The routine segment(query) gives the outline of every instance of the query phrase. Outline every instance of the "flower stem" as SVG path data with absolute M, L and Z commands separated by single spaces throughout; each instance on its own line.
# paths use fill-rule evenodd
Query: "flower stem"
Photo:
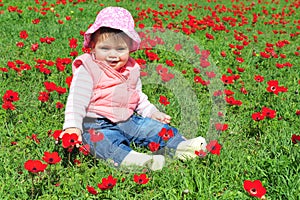
M 94 146 L 94 166 L 96 166 L 96 147 L 97 143 L 95 142 L 93 146 Z
M 70 166 L 71 158 L 71 152 L 69 150 L 68 155 L 68 166 Z
M 32 182 L 31 195 L 32 199 L 34 199 L 34 194 L 35 190 L 34 192 L 35 188 L 34 181 L 34 176 L 31 172 L 30 174 Z

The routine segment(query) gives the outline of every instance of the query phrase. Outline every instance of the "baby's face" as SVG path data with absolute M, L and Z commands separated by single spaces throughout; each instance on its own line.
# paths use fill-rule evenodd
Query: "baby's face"
M 97 42 L 94 49 L 92 50 L 94 51 L 96 60 L 101 61 L 105 63 L 114 69 L 118 71 L 120 69 L 126 64 L 129 58 L 129 48 L 127 44 L 124 40 L 120 39 L 119 40 L 119 41 L 112 38 L 108 38 L 108 39 L 103 41 Z

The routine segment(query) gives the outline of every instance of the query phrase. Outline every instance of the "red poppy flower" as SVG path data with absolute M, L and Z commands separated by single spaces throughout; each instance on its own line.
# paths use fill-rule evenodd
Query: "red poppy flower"
M 160 95 L 159 102 L 165 106 L 169 104 L 171 103 L 169 102 L 167 97 Z
M 255 77 L 254 78 L 256 82 L 263 82 L 264 81 L 264 77 L 259 75 L 255 75 Z
M 23 39 L 27 39 L 28 38 L 28 34 L 26 30 L 24 30 L 20 32 L 20 38 Z
M 174 47 L 176 51 L 180 51 L 178 50 L 182 49 L 182 45 L 180 44 L 175 44 L 175 47 Z
M 284 65 L 279 63 L 276 63 L 276 67 L 279 68 L 284 68 Z
M 278 41 L 276 44 L 277 47 L 281 48 L 285 46 L 286 44 L 286 42 L 284 41 Z
M 292 64 L 293 63 L 288 62 L 284 63 L 284 66 L 288 67 L 292 67 L 294 65 Z
M 16 46 L 20 48 L 24 47 L 24 43 L 22 42 L 18 42 L 17 41 Z
M 245 70 L 245 68 L 237 67 L 238 72 L 244 72 Z
M 236 60 L 237 62 L 242 63 L 244 62 L 244 59 L 241 57 L 237 57 Z
M 242 93 L 246 95 L 247 93 L 248 95 L 248 91 L 244 88 L 246 87 L 242 87 L 240 90 Z
M 85 53 L 90 53 L 91 51 L 91 49 L 89 48 L 82 47 L 82 52 Z
M 174 65 L 173 61 L 171 60 L 166 60 L 166 64 L 169 66 L 173 67 Z
M 36 18 L 37 19 L 33 19 L 32 22 L 34 24 L 38 24 L 40 21 L 40 19 Z
M 203 80 L 200 82 L 203 86 L 206 86 L 210 84 L 210 81 L 208 79 L 207 81 Z
M 236 49 L 241 50 L 245 47 L 242 45 L 236 45 Z
M 50 92 L 55 91 L 57 86 L 56 85 L 54 82 L 44 82 L 44 85 L 47 91 Z
M 210 52 L 209 50 L 201 50 L 201 58 L 199 59 L 207 59 L 211 53 Z
M 196 83 L 200 83 L 204 80 L 199 76 L 195 76 L 194 78 L 194 82 Z
M 117 180 L 115 177 L 114 179 L 112 175 L 110 175 L 106 178 L 102 178 L 102 182 L 98 184 L 98 187 L 102 190 L 106 190 L 111 189 L 116 185 L 117 181 Z
M 141 29 L 145 28 L 145 25 L 142 23 L 141 23 L 137 26 Z
M 220 53 L 222 57 L 226 57 L 226 53 L 227 52 L 223 51 Z
M 217 140 L 212 140 L 208 143 L 210 144 L 207 144 L 206 148 L 210 153 L 220 155 L 220 152 L 222 147 L 218 142 Z
M 7 10 L 10 12 L 16 12 L 18 8 L 17 6 L 8 6 Z
M 209 79 L 208 81 L 203 80 L 202 77 L 198 76 L 195 76 L 194 78 L 194 82 L 197 83 L 199 83 L 203 85 L 204 86 L 209 85 L 207 84 L 211 84 L 210 83 Z
M 260 52 L 260 56 L 264 58 L 270 58 L 271 55 L 265 52 Z
M 47 165 L 48 164 L 44 164 L 39 160 L 29 160 L 24 163 L 24 168 L 30 172 L 33 173 L 43 172 L 46 169 Z
M 196 54 L 200 54 L 200 48 L 196 45 L 193 47 Z
M 223 113 L 219 111 L 218 114 L 219 117 L 223 117 L 225 115 Z
M 78 135 L 74 133 L 70 134 L 67 133 L 63 135 L 62 140 L 62 144 L 63 148 L 67 148 L 75 146 L 76 144 L 80 144 L 80 142 L 78 140 Z
M 138 58 L 134 60 L 140 65 L 145 65 L 146 64 L 146 60 L 145 60 L 141 58 Z
M 265 194 L 266 194 L 266 190 L 262 185 L 261 181 L 259 180 L 252 181 L 248 180 L 245 180 L 243 186 L 246 191 L 250 194 L 250 196 L 256 197 L 262 199 L 263 199 Z
M 87 185 L 86 188 L 90 194 L 97 195 L 98 193 L 94 187 Z
M 58 109 L 62 109 L 64 106 L 64 104 L 60 102 L 57 102 L 56 105 L 57 110 Z
M 272 92 L 276 94 L 280 93 L 279 92 L 279 90 L 278 81 L 276 80 L 271 80 L 267 82 L 268 85 L 267 90 L 268 92 Z
M 35 43 L 31 45 L 31 50 L 34 51 L 34 52 L 38 50 L 39 46 L 39 44 L 37 43 Z
M 242 105 L 242 101 L 238 100 L 237 100 L 233 97 L 232 96 L 228 97 L 226 96 L 225 98 L 226 102 L 230 104 L 231 105 L 241 106 Z
M 202 150 L 198 151 L 195 151 L 195 154 L 200 157 L 204 157 L 208 154 L 204 151 Z
M 262 110 L 262 114 L 267 117 L 273 119 L 271 118 L 275 118 L 276 114 L 276 111 L 266 107 L 263 107 Z
M 60 130 L 55 130 L 52 135 L 55 140 L 58 141 L 59 139 L 60 134 L 64 131 Z
M 149 148 L 151 152 L 154 152 L 158 150 L 160 146 L 160 144 L 155 142 L 150 142 L 148 145 Z
M 11 103 L 13 102 L 8 101 L 4 101 L 2 105 L 2 108 L 6 110 L 15 110 L 15 106 Z
M 90 135 L 90 140 L 95 143 L 104 139 L 104 134 L 101 132 L 96 132 L 95 129 L 91 129 L 88 131 Z
M 256 121 L 260 121 L 264 119 L 265 117 L 265 115 L 260 112 L 257 112 L 252 114 L 252 119 Z
M 7 90 L 3 96 L 3 101 L 7 101 L 11 102 L 18 101 L 19 99 L 18 92 L 16 92 L 12 90 Z
M 74 159 L 73 163 L 74 161 L 74 164 L 79 165 L 81 164 L 81 161 L 77 159 Z
M 232 76 L 228 76 L 224 74 L 223 76 L 222 74 L 221 80 L 222 80 L 224 84 L 230 84 L 234 83 L 234 77 Z
M 293 134 L 291 138 L 293 144 L 294 143 L 295 144 L 300 143 L 300 135 Z
M 141 78 L 142 77 L 148 76 L 148 73 L 143 71 L 141 71 L 140 74 Z
M 198 68 L 193 68 L 193 72 L 196 74 L 198 74 L 202 71 Z
M 42 102 L 47 102 L 49 100 L 49 96 L 50 97 L 48 92 L 40 92 L 39 95 L 38 100 Z
M 151 52 L 147 50 L 146 49 L 145 53 L 148 58 L 150 61 L 159 60 L 159 58 L 158 54 L 154 53 L 155 52 Z
M 174 74 L 170 73 L 163 73 L 165 74 L 161 74 L 161 78 L 163 82 L 167 82 L 171 80 L 175 77 Z
M 218 91 L 214 91 L 213 96 L 220 96 L 224 93 L 220 90 L 216 90 Z
M 227 96 L 231 96 L 235 93 L 233 91 L 228 89 L 224 89 L 224 94 Z
M 205 34 L 205 35 L 207 39 L 213 40 L 214 38 L 214 36 L 208 33 Z
M 136 182 L 138 184 L 147 184 L 148 183 L 150 179 L 146 177 L 148 176 L 147 175 L 143 173 L 144 174 L 136 175 L 138 174 L 134 174 L 134 182 Z
M 70 87 L 72 80 L 73 76 L 70 76 L 66 77 L 65 81 L 69 88 L 70 88 Z
M 67 92 L 66 88 L 58 86 L 59 87 L 56 87 L 55 91 L 60 95 L 65 94 Z
M 300 110 L 296 110 L 295 114 L 296 112 L 296 115 L 300 115 Z
M 268 86 L 267 88 L 266 88 L 268 92 L 272 92 L 277 95 L 278 95 L 279 92 L 286 92 L 287 90 L 287 88 L 278 85 L 278 81 L 276 80 L 271 80 L 267 82 Z
M 205 72 L 208 78 L 214 78 L 216 75 L 214 71 L 209 71 L 211 72 L 207 71 Z
M 76 51 L 72 51 L 71 53 L 70 51 L 70 56 L 74 57 L 78 56 L 78 52 Z
M 90 145 L 88 144 L 84 144 L 86 145 L 83 145 L 79 147 L 79 151 L 85 155 L 88 155 L 90 152 Z
M 210 66 L 210 62 L 205 58 L 206 59 L 200 59 L 200 65 L 202 68 L 206 68 Z
M 216 130 L 220 131 L 224 131 L 228 129 L 228 124 L 216 123 L 215 126 Z
M 57 70 L 63 72 L 64 71 L 66 67 L 63 63 L 59 62 L 57 62 L 56 65 Z
M 166 141 L 167 140 L 168 140 L 174 136 L 173 131 L 172 129 L 167 130 L 166 128 L 162 128 L 160 132 L 158 134 L 161 138 L 162 136 L 162 139 Z
M 51 44 L 54 40 L 55 42 L 55 38 L 46 36 L 45 38 L 40 38 L 40 42 L 43 43 Z
M 37 134 L 33 134 L 30 136 L 25 137 L 34 141 L 38 144 L 40 143 L 40 141 L 37 136 Z
M 69 47 L 72 48 L 76 48 L 78 46 L 77 41 L 77 39 L 75 38 L 70 38 L 69 41 Z
M 161 64 L 156 67 L 156 72 L 160 75 L 168 73 L 168 68 L 163 67 Z
M 57 152 L 49 153 L 51 152 L 44 152 L 44 157 L 42 159 L 49 164 L 55 164 L 61 161 L 61 157 L 59 156 Z

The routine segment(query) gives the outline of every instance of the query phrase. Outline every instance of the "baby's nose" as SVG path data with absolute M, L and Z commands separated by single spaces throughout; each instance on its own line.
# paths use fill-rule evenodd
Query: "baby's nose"
M 119 53 L 120 52 L 116 52 L 118 51 L 111 49 L 113 50 L 110 50 L 108 57 L 111 58 L 116 58 L 120 56 Z

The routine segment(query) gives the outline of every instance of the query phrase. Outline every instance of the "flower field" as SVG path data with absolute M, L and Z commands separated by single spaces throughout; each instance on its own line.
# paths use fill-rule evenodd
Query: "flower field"
M 300 188 L 300 21 L 300 0 L 233 0 L 229 1 L 211 0 L 170 1 L 104 0 L 25 0 L 0 0 L 1 43 L 0 50 L 0 105 L 0 158 L 1 164 L 0 199 L 180 199 L 260 199 L 299 200 Z M 166 166 L 163 170 L 153 172 L 146 169 L 124 170 L 115 169 L 105 162 L 97 160 L 88 153 L 89 147 L 78 144 L 72 135 L 59 139 L 64 119 L 64 110 L 72 77 L 72 61 L 78 56 L 91 50 L 83 47 L 83 34 L 94 21 L 98 11 L 107 6 L 119 6 L 128 9 L 132 14 L 142 41 L 139 50 L 131 54 L 140 65 L 144 92 L 159 109 L 172 117 L 171 125 L 176 127 L 188 138 L 202 136 L 207 139 L 206 151 L 195 151 L 196 159 L 184 161 L 168 158 Z M 159 148 L 155 144 L 149 145 L 149 149 L 137 148 L 133 143 L 132 148 L 151 154 Z M 95 140 L 103 139 L 103 135 L 90 132 Z M 168 136 L 172 134 L 165 131 L 161 136 Z

